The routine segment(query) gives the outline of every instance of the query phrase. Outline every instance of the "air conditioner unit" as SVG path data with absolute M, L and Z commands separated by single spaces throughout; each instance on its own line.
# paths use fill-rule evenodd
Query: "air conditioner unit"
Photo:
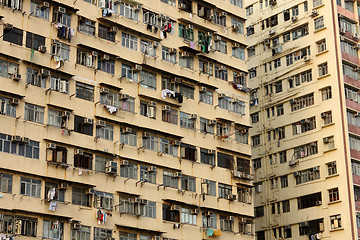
M 120 94 L 119 99 L 121 100 L 125 100 L 129 98 L 130 96 L 127 94 Z
M 71 116 L 71 112 L 69 111 L 63 111 L 62 113 L 62 117 L 70 118 L 69 117 Z
M 191 114 L 190 117 L 190 119 L 197 119 L 197 114 Z
M 236 32 L 239 31 L 239 26 L 237 25 L 232 25 L 232 30 Z
M 233 174 L 234 177 L 242 178 L 242 172 L 236 171 L 234 171 Z
M 43 2 L 41 6 L 41 9 L 49 8 L 50 6 L 49 2 Z
M 18 105 L 19 103 L 19 99 L 16 98 L 12 98 L 9 103 L 12 105 Z
M 107 54 L 105 54 L 102 56 L 102 60 L 108 60 L 106 61 L 110 60 L 110 56 Z
M 56 144 L 52 143 L 47 143 L 47 149 L 56 149 Z
M 154 47 L 157 47 L 161 44 L 157 41 L 153 42 Z
M 322 205 L 322 201 L 316 201 L 316 204 L 317 206 Z
M 140 199 L 140 204 L 145 205 L 149 204 L 148 203 L 148 200 L 144 199 Z
M 277 0 L 270 0 L 269 3 L 271 6 L 276 5 L 277 4 Z
M 209 120 L 209 125 L 213 125 L 212 126 L 217 124 L 217 121 L 215 120 Z
M 55 45 L 60 44 L 60 43 L 58 39 L 52 39 L 51 43 L 53 44 L 57 44 Z
M 175 83 L 181 84 L 182 82 L 182 78 L 178 77 L 175 77 L 174 80 Z
M 170 106 L 166 105 L 164 105 L 163 108 L 164 111 L 170 111 L 171 110 Z
M 61 189 L 65 190 L 68 189 L 69 185 L 66 183 L 60 183 L 58 188 Z
M 329 138 L 325 137 L 327 138 L 323 138 L 323 143 L 327 144 L 328 143 L 330 142 Z
M 154 240 L 160 240 L 160 236 L 154 236 Z
M 8 23 L 5 23 L 4 26 L 4 31 L 9 31 L 13 29 L 13 25 Z
M 232 46 L 232 48 L 239 48 L 240 46 L 240 44 L 238 43 L 233 43 Z
M 128 166 L 129 165 L 129 161 L 127 160 L 120 160 L 120 165 L 123 166 Z
M 66 13 L 66 8 L 62 7 L 59 6 L 58 8 L 58 12 L 64 14 Z
M 93 119 L 88 118 L 84 118 L 84 124 L 90 124 L 88 125 L 93 124 Z
M 24 144 L 25 144 L 29 143 L 30 139 L 27 137 L 21 137 L 21 141 L 20 142 Z
M 220 66 L 220 71 L 226 71 L 227 70 L 225 66 Z
M 97 120 L 96 122 L 96 126 L 99 127 L 105 127 L 106 125 L 106 121 L 102 120 Z
M 173 211 L 180 211 L 180 206 L 178 205 L 171 205 L 170 210 Z
M 128 127 L 127 126 L 124 130 L 124 133 L 129 133 L 133 132 L 132 128 Z
M 112 26 L 111 31 L 111 32 L 116 33 L 119 31 L 119 28 L 115 26 Z
M 223 11 L 222 13 L 221 11 L 221 16 L 223 17 L 227 16 L 227 12 Z
M 275 34 L 275 30 L 271 29 L 270 31 L 269 29 L 269 35 L 274 35 Z
M 101 87 L 100 88 L 100 94 L 108 94 L 110 92 L 109 88 Z
M 215 36 L 214 41 L 221 41 L 221 36 Z
M 226 199 L 231 201 L 236 200 L 236 195 L 230 194 L 226 196 Z
M 156 107 L 156 102 L 152 101 L 148 103 L 148 106 L 151 107 Z
M 312 59 L 311 58 L 310 56 L 304 56 L 303 60 L 304 58 L 304 62 L 308 62 Z
M 156 167 L 154 166 L 149 166 L 147 169 L 148 172 L 156 172 Z
M 181 178 L 182 177 L 182 173 L 180 172 L 175 172 L 174 175 L 175 178 Z
M 189 57 L 190 56 L 189 52 L 181 52 L 181 57 Z
M 195 208 L 197 209 L 191 209 L 191 215 L 197 215 L 199 213 L 199 209 Z
M 142 137 L 143 138 L 149 138 L 150 137 L 150 133 L 148 132 L 143 132 Z
M 313 9 L 311 15 L 311 17 L 315 17 L 319 15 L 318 11 L 315 9 Z
M 294 22 L 297 21 L 298 17 L 296 16 L 292 16 L 291 20 Z
M 206 92 L 207 90 L 207 88 L 202 86 L 201 88 L 200 86 L 200 92 Z
M 229 221 L 233 221 L 231 222 L 235 221 L 235 217 L 233 216 L 228 216 L 227 219 Z
M 325 112 L 321 113 L 321 118 L 326 118 L 327 116 Z
M 295 159 L 291 160 L 290 160 L 288 164 L 289 166 L 293 166 L 297 164 L 297 160 L 293 160 Z
M 41 69 L 40 71 L 40 75 L 44 77 L 45 76 L 46 77 L 50 76 L 50 71 L 46 69 Z
M 21 75 L 18 73 L 14 73 L 12 76 L 12 80 L 16 81 L 20 81 L 21 79 Z
M 142 66 L 138 64 L 136 64 L 133 69 L 133 71 L 142 71 Z
M 81 149 L 75 149 L 74 152 L 75 155 L 83 155 L 84 153 L 85 152 Z
M 81 228 L 81 227 L 80 223 L 72 223 L 71 226 L 73 230 L 80 230 Z
M 206 211 L 205 214 L 206 216 L 210 216 L 214 214 L 212 211 Z
M 180 145 L 180 141 L 176 140 L 174 140 L 169 143 L 174 146 L 179 146 Z
M 214 155 L 215 154 L 215 150 L 209 149 L 207 151 L 208 156 L 209 155 Z
M 21 141 L 21 137 L 19 135 L 15 135 L 11 137 L 11 141 L 14 142 L 20 142 Z
M 95 190 L 91 188 L 89 189 L 88 189 L 84 192 L 87 194 L 93 194 L 91 195 L 95 194 Z
M 108 161 L 106 164 L 106 173 L 111 174 L 117 174 L 117 168 L 118 170 L 117 163 L 118 162 L 112 161 Z
M 38 51 L 42 53 L 46 53 L 47 50 L 45 45 L 41 45 L 39 46 L 38 47 Z
M 219 99 L 222 99 L 226 97 L 225 93 L 219 93 L 218 96 Z
M 190 24 L 188 25 L 187 26 L 188 29 L 193 29 L 193 25 Z
M 180 9 L 185 10 L 186 8 L 186 4 L 182 3 L 180 3 L 179 6 Z
M 270 45 L 271 42 L 270 39 L 265 39 L 264 42 L 265 45 Z
M 169 53 L 176 53 L 177 52 L 176 48 L 169 48 Z

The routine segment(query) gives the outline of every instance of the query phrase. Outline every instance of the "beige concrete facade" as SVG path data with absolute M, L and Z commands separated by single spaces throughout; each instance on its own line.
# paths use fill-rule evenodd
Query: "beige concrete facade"
M 358 231 L 359 221 L 356 217 L 359 210 L 357 194 L 358 190 L 359 132 L 358 116 L 359 70 L 358 46 L 359 34 L 359 1 L 334 1 L 316 0 L 306 1 L 264 0 L 262 1 L 247 1 L 246 6 L 248 20 L 246 24 L 248 37 L 248 49 L 249 87 L 253 89 L 250 102 L 250 110 L 253 127 L 250 132 L 253 147 L 252 158 L 255 169 L 255 199 L 256 235 L 258 240 L 283 239 L 358 239 Z
M 184 1 L 166 0 L 82 1 L 59 0 L 52 1 L 8 0 L 0 8 L 0 113 L 0 190 L 0 236 L 12 236 L 16 239 L 72 239 L 76 240 L 139 239 L 254 239 L 252 188 L 252 173 L 250 169 L 251 148 L 248 143 L 250 122 L 249 107 L 249 93 L 246 87 L 245 38 L 244 33 L 245 11 L 241 1 Z M 167 96 L 176 93 L 176 98 Z

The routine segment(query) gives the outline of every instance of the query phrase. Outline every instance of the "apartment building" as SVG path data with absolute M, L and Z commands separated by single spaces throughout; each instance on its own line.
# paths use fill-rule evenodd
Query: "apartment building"
M 245 6 L 247 15 L 246 32 L 249 45 L 247 49 L 248 61 L 250 96 L 250 110 L 252 125 L 250 132 L 253 153 L 252 158 L 254 169 L 256 236 L 258 240 L 283 239 L 359 239 L 360 217 L 359 146 L 359 113 L 360 107 L 358 103 L 359 90 L 360 64 L 358 54 L 360 1 L 290 0 L 261 0 L 259 1 L 247 1 Z
M 50 0 L 3 0 L 0 9 L 0 154 L 0 237 L 15 239 L 131 240 L 214 239 L 254 239 L 252 175 L 250 168 L 251 149 L 248 130 L 250 125 L 248 76 L 245 60 L 245 11 L 242 0 L 193 1 L 189 0 Z

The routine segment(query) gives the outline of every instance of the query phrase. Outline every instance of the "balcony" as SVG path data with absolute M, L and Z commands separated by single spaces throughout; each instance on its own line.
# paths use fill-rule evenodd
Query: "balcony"
M 359 58 L 355 56 L 353 56 L 347 53 L 343 52 L 342 53 L 342 59 L 343 59 L 356 65 L 359 65 L 360 63 Z

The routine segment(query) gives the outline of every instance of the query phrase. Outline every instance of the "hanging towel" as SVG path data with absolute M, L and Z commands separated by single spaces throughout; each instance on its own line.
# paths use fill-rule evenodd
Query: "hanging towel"
M 209 228 L 208 227 L 206 231 L 207 237 L 214 236 L 214 230 Z

